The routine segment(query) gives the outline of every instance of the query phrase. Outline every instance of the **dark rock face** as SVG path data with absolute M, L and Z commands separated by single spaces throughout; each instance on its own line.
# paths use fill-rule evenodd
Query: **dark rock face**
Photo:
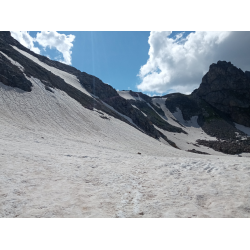
M 16 87 L 29 92 L 31 91 L 31 87 L 32 85 L 30 81 L 25 78 L 24 74 L 20 71 L 18 67 L 12 64 L 5 56 L 0 53 L 0 82 L 4 84 L 5 85 L 12 87 Z
M 200 109 L 197 104 L 195 100 L 193 100 L 192 96 L 185 95 L 180 93 L 172 93 L 174 94 L 169 94 L 162 97 L 167 97 L 165 104 L 166 106 L 172 113 L 178 110 L 176 110 L 177 106 L 182 112 L 184 120 L 190 120 L 192 116 L 198 116 L 200 113 Z
M 226 154 L 239 154 L 244 152 L 246 153 L 250 153 L 250 138 L 249 138 L 245 140 L 236 140 L 218 141 L 214 141 L 198 140 L 197 142 L 201 145 L 203 145 L 212 148 L 217 151 L 222 152 Z
M 196 93 L 199 97 L 206 101 L 214 107 L 219 110 L 225 113 L 230 115 L 231 119 L 236 122 L 246 126 L 250 126 L 250 83 L 249 72 L 245 73 L 240 69 L 237 68 L 229 62 L 222 61 L 218 61 L 217 64 L 212 64 L 209 69 L 208 73 L 206 73 L 202 79 L 202 82 Z
M 141 93 L 143 92 L 136 92 L 129 90 L 131 91 L 129 91 L 132 96 L 139 97 L 146 101 L 146 102 L 151 103 L 152 102 L 151 97 L 147 96 L 148 95 Z
M 250 78 L 250 71 L 245 71 L 245 75 L 249 78 Z
M 183 133 L 187 134 L 184 130 L 178 127 L 174 126 L 170 124 L 166 121 L 162 119 L 161 116 L 162 116 L 166 116 L 165 115 L 162 109 L 157 106 L 152 102 L 152 98 L 140 92 L 135 92 L 130 90 L 129 92 L 131 96 L 138 97 L 144 100 L 145 101 L 131 100 L 126 100 L 131 104 L 132 104 L 147 115 L 147 119 L 153 124 L 160 128 L 170 132 Z M 148 105 L 150 103 L 151 107 Z M 160 116 L 158 114 L 162 115 Z
M 148 119 L 155 125 L 160 128 L 170 132 L 183 133 L 187 134 L 186 133 L 184 130 L 178 127 L 176 127 L 170 124 L 166 121 L 161 118 L 147 103 L 139 101 L 130 100 L 131 103 L 137 107 L 143 112 L 146 114 Z M 159 113 L 162 113 L 163 111 L 157 107 L 155 105 L 151 104 L 155 110 Z M 162 112 L 158 112 L 159 109 Z M 164 113 L 163 114 L 164 116 Z
M 235 139 L 237 138 L 236 133 L 236 132 L 242 136 L 244 135 L 243 133 L 235 128 L 234 125 L 227 121 L 223 119 L 214 119 L 210 122 L 205 122 L 202 127 L 202 128 L 205 132 L 211 136 L 224 140 Z

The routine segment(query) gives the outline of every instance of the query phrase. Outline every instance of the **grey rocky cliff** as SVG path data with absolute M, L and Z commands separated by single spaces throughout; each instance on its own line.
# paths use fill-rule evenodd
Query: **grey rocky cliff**
M 231 119 L 235 122 L 246 126 L 250 126 L 250 83 L 249 72 L 244 73 L 241 69 L 239 69 L 229 62 L 222 61 L 218 61 L 217 64 L 212 64 L 207 72 L 202 79 L 200 86 L 195 94 L 217 109 L 229 115 Z

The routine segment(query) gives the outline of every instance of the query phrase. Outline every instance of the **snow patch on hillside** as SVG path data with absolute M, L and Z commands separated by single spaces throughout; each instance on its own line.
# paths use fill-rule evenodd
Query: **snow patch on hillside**
M 154 127 L 165 135 L 170 140 L 174 142 L 177 146 L 179 148 L 184 151 L 195 149 L 195 150 L 207 153 L 213 155 L 226 155 L 222 153 L 209 148 L 202 145 L 198 145 L 195 141 L 199 139 L 208 140 L 218 140 L 214 137 L 212 137 L 206 134 L 201 128 L 189 127 L 184 130 L 189 134 L 179 133 L 177 133 L 169 132 L 165 130 L 158 128 L 155 124 Z
M 200 127 L 198 123 L 197 122 L 198 116 L 194 116 L 189 120 L 184 120 L 183 115 L 181 110 L 177 107 L 176 110 L 176 112 L 172 113 L 175 118 L 182 124 L 186 127 L 193 127 L 198 128 Z
M 216 151 L 207 147 L 201 145 L 197 145 L 196 140 L 200 139 L 209 140 L 218 140 L 214 137 L 207 135 L 197 122 L 198 116 L 194 116 L 189 120 L 187 121 L 183 119 L 182 111 L 178 107 L 176 112 L 172 113 L 166 108 L 165 104 L 166 98 L 153 98 L 152 102 L 156 105 L 159 104 L 160 108 L 164 111 L 165 116 L 160 116 L 164 119 L 170 124 L 174 126 L 182 128 L 188 134 L 181 133 L 177 133 L 169 132 L 159 128 L 154 125 L 160 132 L 167 136 L 167 138 L 174 142 L 180 149 L 185 150 L 190 150 L 194 149 L 198 151 L 205 152 L 210 154 L 219 155 L 224 155 L 224 154 Z M 179 125 L 182 124 L 183 126 Z
M 48 65 L 42 62 L 37 58 L 26 52 L 16 47 L 17 46 L 11 46 L 20 53 L 28 58 L 42 67 L 46 69 L 56 75 L 63 79 L 66 83 L 76 88 L 85 94 L 91 97 L 92 97 L 90 93 L 83 87 L 75 75 L 70 74 L 64 71 L 58 69 L 54 67 Z
M 153 104 L 161 108 L 163 111 L 165 115 L 166 116 L 160 116 L 170 124 L 177 127 L 183 128 L 179 123 L 175 121 L 176 119 L 166 106 L 165 103 L 165 102 L 167 98 L 153 98 L 152 100 Z
M 24 72 L 24 67 L 20 64 L 11 58 L 1 51 L 0 52 L 0 53 L 6 57 L 13 65 L 17 66 L 20 70 L 20 71 Z
M 242 125 L 235 123 L 234 123 L 236 128 L 241 131 L 248 135 L 249 137 L 250 135 L 250 128 L 243 125 Z
M 135 124 L 131 118 L 127 116 L 122 114 L 115 109 L 111 106 L 103 101 L 102 102 L 103 104 L 110 109 L 116 113 L 124 118 L 130 123 L 141 131 L 143 130 L 141 129 Z
M 130 92 L 131 91 L 127 91 L 123 90 L 124 91 L 117 91 L 118 94 L 123 98 L 127 100 L 131 100 L 142 101 L 146 101 L 142 98 L 141 98 L 139 94 L 137 94 L 137 97 L 131 95 Z
M 132 106 L 138 110 L 146 117 L 148 116 L 137 107 L 136 106 L 131 104 L 131 106 Z

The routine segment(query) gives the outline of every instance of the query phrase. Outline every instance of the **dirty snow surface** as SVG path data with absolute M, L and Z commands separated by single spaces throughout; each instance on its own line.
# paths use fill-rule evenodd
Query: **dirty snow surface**
M 52 93 L 45 90 L 44 86 L 38 79 L 29 78 L 33 85 L 31 92 L 26 92 L 0 84 L 0 187 L 0 217 L 162 217 L 250 217 L 250 158 L 244 157 L 209 155 L 200 155 L 176 149 L 146 135 L 137 129 L 104 113 L 107 119 L 103 119 L 98 112 L 86 109 L 62 91 L 56 90 Z

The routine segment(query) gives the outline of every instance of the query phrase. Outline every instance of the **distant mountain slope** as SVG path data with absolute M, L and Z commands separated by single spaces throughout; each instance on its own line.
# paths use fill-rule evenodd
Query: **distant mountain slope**
M 53 92 L 53 89 L 60 89 L 87 108 L 92 110 L 95 108 L 106 113 L 131 125 L 146 133 L 148 135 L 156 139 L 163 138 L 174 146 L 162 133 L 155 129 L 150 120 L 143 115 L 126 100 L 120 97 L 114 88 L 109 85 L 104 83 L 96 77 L 80 71 L 72 67 L 59 62 L 53 61 L 43 56 L 34 53 L 23 46 L 13 38 L 11 36 L 9 32 L 0 32 L 0 51 L 2 52 L 0 55 L 0 81 L 7 86 L 16 87 L 26 91 L 32 91 L 32 85 L 26 77 L 34 77 L 40 80 L 44 85 L 46 90 Z M 8 57 L 24 67 L 22 72 L 17 66 L 12 64 Z
M 206 101 L 212 106 L 224 113 L 229 115 L 230 118 L 235 122 L 242 124 L 246 126 L 250 126 L 250 81 L 249 72 L 244 72 L 240 69 L 239 69 L 229 62 L 221 61 L 220 60 L 217 64 L 213 63 L 210 67 L 208 72 L 203 76 L 201 84 L 197 91 L 195 92 L 197 96 Z
M 250 122 L 250 80 L 248 71 L 244 72 L 231 64 L 232 63 L 219 60 L 217 64 L 212 64 L 207 74 L 204 75 L 200 87 L 190 95 L 184 95 L 179 93 L 169 94 L 162 98 L 166 98 L 165 105 L 171 113 L 181 112 L 183 119 L 177 119 L 185 126 L 185 121 L 189 121 L 192 117 L 197 116 L 197 123 L 205 133 L 218 139 L 208 140 L 203 138 L 197 139 L 197 144 L 207 146 L 219 151 L 229 154 L 238 154 L 242 152 L 250 152 L 250 141 L 249 134 L 245 132 L 248 131 Z M 239 123 L 243 126 L 238 126 Z

